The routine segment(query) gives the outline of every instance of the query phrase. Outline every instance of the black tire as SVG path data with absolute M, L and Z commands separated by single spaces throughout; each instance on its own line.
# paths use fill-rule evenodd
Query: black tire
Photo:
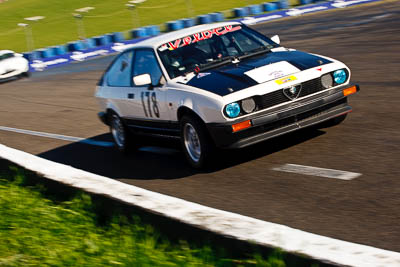
M 184 153 L 187 160 L 190 165 L 196 169 L 200 169 L 208 165 L 215 151 L 215 147 L 203 123 L 198 119 L 194 117 L 185 115 L 180 121 L 181 138 L 181 142 Z
M 22 79 L 25 78 L 29 78 L 30 77 L 30 73 L 29 72 L 25 72 L 20 74 L 19 73 L 18 78 Z
M 108 115 L 108 119 L 110 127 L 110 132 L 116 145 L 117 149 L 121 152 L 125 154 L 127 154 L 133 150 L 133 140 L 132 136 L 125 125 L 124 124 L 120 117 L 114 112 L 110 112 Z
M 344 121 L 346 119 L 347 115 L 348 114 L 345 114 L 328 120 L 321 123 L 317 125 L 317 128 L 329 128 L 338 125 Z

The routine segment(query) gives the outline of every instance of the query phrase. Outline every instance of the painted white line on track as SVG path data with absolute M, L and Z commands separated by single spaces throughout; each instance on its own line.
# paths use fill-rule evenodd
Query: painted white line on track
M 30 135 L 48 138 L 55 139 L 72 142 L 78 142 L 87 144 L 92 145 L 106 147 L 111 147 L 114 145 L 112 142 L 100 141 L 95 140 L 69 136 L 56 134 L 42 132 L 27 130 L 14 128 L 10 127 L 0 126 L 0 130 Z
M 151 212 L 194 226 L 219 234 L 269 247 L 278 248 L 288 252 L 303 255 L 329 263 L 333 263 L 337 265 L 368 267 L 388 266 L 400 266 L 400 253 L 313 234 L 283 225 L 268 222 L 245 216 L 204 206 L 177 198 L 161 194 L 123 183 L 113 179 L 91 173 L 58 163 L 53 162 L 0 144 L 0 157 L 10 161 L 25 168 L 40 174 L 49 179 L 94 193 L 104 195 L 121 202 L 140 207 Z
M 327 178 L 331 178 L 345 180 L 351 180 L 358 177 L 362 175 L 363 174 L 351 172 L 332 169 L 321 168 L 294 164 L 286 164 L 279 167 L 273 168 L 272 170 L 285 172 L 301 174 L 314 176 L 318 176 Z

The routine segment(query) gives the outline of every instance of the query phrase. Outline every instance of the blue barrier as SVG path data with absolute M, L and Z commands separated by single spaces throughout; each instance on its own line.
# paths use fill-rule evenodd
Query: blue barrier
M 112 43 L 112 37 L 108 35 L 104 35 L 100 36 L 93 37 L 94 41 L 95 39 L 96 45 L 96 46 L 100 46 L 107 45 L 111 43 Z
M 32 51 L 31 55 L 31 59 L 35 60 L 36 59 L 40 59 L 41 57 L 41 52 L 37 50 L 33 51 Z
M 40 51 L 41 58 L 49 58 L 55 56 L 55 54 L 53 48 L 49 47 L 51 48 L 38 49 L 38 51 Z
M 237 17 L 241 17 L 248 16 L 248 8 L 236 8 L 232 11 L 234 11 L 234 16 Z
M 113 35 L 113 42 L 123 42 L 125 40 L 124 35 L 120 32 L 114 32 Z
M 160 32 L 159 26 L 155 25 L 150 25 L 152 26 L 148 26 L 144 27 L 145 31 L 148 37 L 149 36 L 155 36 L 159 34 Z
M 198 23 L 199 24 L 207 24 L 212 22 L 211 16 L 207 14 L 208 15 L 200 15 L 197 17 Z
M 45 51 L 47 50 L 43 48 L 44 49 L 39 49 L 35 50 L 38 51 L 40 56 L 40 58 L 46 58 L 46 56 L 44 55 L 46 55 Z
M 103 35 L 105 39 L 106 44 L 114 43 L 114 34 L 112 33 L 108 33 L 104 35 Z
M 124 41 L 124 38 L 121 32 L 115 32 L 113 33 L 109 33 L 105 35 L 109 40 L 110 42 L 108 43 L 113 43 L 120 42 Z
M 112 34 L 106 34 L 101 37 L 103 37 L 102 41 L 103 39 L 103 44 L 106 45 L 113 43 L 113 38 Z
M 51 50 L 50 53 L 53 55 L 51 56 L 56 56 L 57 54 L 57 46 L 51 46 L 47 48 Z
M 260 5 L 250 5 L 252 6 L 248 6 L 249 12 L 252 15 L 257 15 L 261 13 L 262 13 L 262 6 Z
M 183 27 L 186 28 L 191 27 L 195 25 L 195 20 L 190 18 L 187 18 L 179 20 L 183 23 Z
M 73 41 L 75 42 L 71 42 L 67 43 L 67 49 L 69 52 L 80 51 L 78 50 L 83 50 L 85 49 L 85 45 L 80 41 Z
M 146 32 L 144 28 L 138 28 L 133 30 L 132 29 L 131 34 L 132 38 L 136 38 L 147 37 L 147 36 Z
M 279 9 L 287 9 L 289 6 L 288 0 L 278 0 L 280 1 L 276 2 Z
M 306 5 L 312 3 L 312 0 L 300 0 L 300 4 L 302 5 Z
M 36 60 L 41 58 L 40 52 L 38 51 L 33 51 L 31 52 L 27 52 L 23 53 L 23 57 L 30 61 Z
M 184 25 L 182 20 L 179 20 L 175 21 L 171 21 L 167 22 L 167 29 L 168 31 L 172 31 L 179 30 L 184 28 Z
M 218 12 L 214 12 L 216 13 L 211 13 L 209 14 L 211 17 L 212 22 L 219 22 L 224 21 L 225 18 L 223 14 Z
M 60 45 L 55 47 L 55 51 L 56 55 L 63 55 L 67 53 L 67 49 L 65 45 Z
M 93 38 L 89 38 L 85 40 L 86 46 L 88 48 L 92 48 L 96 47 L 96 40 Z
M 262 4 L 263 10 L 264 12 L 268 12 L 273 11 L 278 9 L 278 7 L 276 3 L 268 2 L 270 3 L 264 3 Z

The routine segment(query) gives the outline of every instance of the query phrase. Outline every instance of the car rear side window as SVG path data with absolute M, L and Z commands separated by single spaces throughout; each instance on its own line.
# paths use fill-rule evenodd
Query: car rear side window
M 14 57 L 14 54 L 12 53 L 5 53 L 7 54 L 0 55 L 0 61 L 6 59 Z
M 107 74 L 107 82 L 108 86 L 119 87 L 127 87 L 131 86 L 132 76 L 132 66 L 134 51 L 129 51 L 120 55 L 113 64 L 109 70 Z
M 162 74 L 162 72 L 156 59 L 153 51 L 151 50 L 137 50 L 136 52 L 134 68 L 133 69 L 133 76 L 135 76 L 143 74 L 150 74 L 153 86 L 157 86 L 159 84 Z

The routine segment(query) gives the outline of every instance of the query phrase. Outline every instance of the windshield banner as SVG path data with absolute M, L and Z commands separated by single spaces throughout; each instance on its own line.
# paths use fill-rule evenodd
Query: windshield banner
M 227 26 L 221 27 L 205 31 L 181 38 L 171 42 L 169 42 L 163 45 L 159 48 L 159 51 L 170 50 L 174 50 L 184 46 L 204 40 L 212 38 L 213 35 L 221 36 L 230 32 L 233 32 L 241 29 L 242 27 L 238 25 L 234 26 L 233 25 L 229 25 Z

